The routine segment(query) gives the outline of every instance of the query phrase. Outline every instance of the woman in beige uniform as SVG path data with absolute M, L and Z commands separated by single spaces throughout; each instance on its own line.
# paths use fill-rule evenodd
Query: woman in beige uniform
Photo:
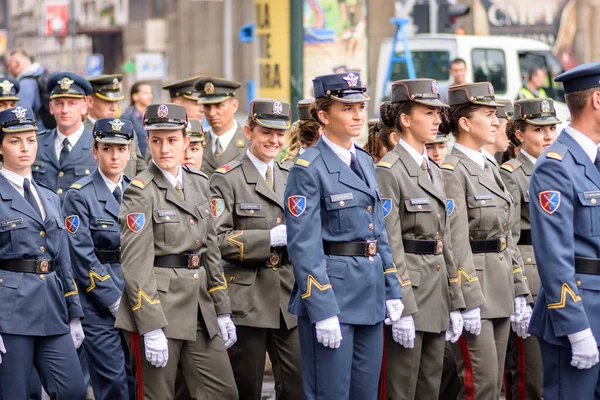
M 381 119 L 386 126 L 400 132 L 399 143 L 389 151 L 377 165 L 376 173 L 383 199 L 386 228 L 403 293 L 404 311 L 401 319 L 406 326 L 416 330 L 416 338 L 396 343 L 392 338 L 396 333 L 392 328 L 386 328 L 386 398 L 391 400 L 412 399 L 437 399 L 440 386 L 445 340 L 456 342 L 463 331 L 463 319 L 460 312 L 465 306 L 451 252 L 444 185 L 440 168 L 428 158 L 424 143 L 434 140 L 441 122 L 440 115 L 441 109 L 448 106 L 440 102 L 437 81 L 429 79 L 415 79 L 395 82 L 392 86 L 392 101 L 381 105 Z M 478 305 L 484 301 L 480 292 Z
M 520 336 L 526 337 L 531 311 L 526 299 L 529 293 L 518 259 L 518 252 L 510 228 L 514 204 L 493 163 L 485 158 L 481 151 L 482 145 L 494 143 L 499 125 L 495 107 L 503 106 L 495 101 L 493 86 L 488 82 L 454 86 L 449 89 L 449 103 L 451 107 L 451 127 L 457 142 L 442 166 L 448 203 L 454 261 L 458 269 L 458 280 L 463 289 L 467 286 L 475 284 L 481 287 L 486 302 L 474 308 L 468 304 L 466 313 L 481 317 L 481 323 L 469 330 L 465 321 L 466 331 L 460 339 L 456 354 L 458 371 L 463 383 L 463 389 L 459 397 L 469 399 L 498 399 L 500 392 L 507 344 L 512 320 L 514 328 Z
M 266 353 L 272 360 L 277 399 L 302 399 L 299 346 L 297 328 L 297 318 L 288 312 L 288 305 L 294 280 L 292 268 L 287 255 L 287 233 L 284 218 L 284 191 L 289 171 L 278 164 L 275 160 L 283 145 L 286 131 L 290 128 L 291 113 L 289 104 L 275 100 L 257 99 L 252 101 L 247 124 L 244 128 L 244 134 L 250 141 L 249 147 L 241 159 L 231 162 L 216 170 L 210 181 L 213 215 L 216 220 L 218 238 L 232 305 L 232 318 L 237 327 L 239 341 L 228 351 L 240 397 L 245 400 L 260 400 Z
M 534 302 L 539 291 L 540 281 L 532 245 L 529 210 L 529 183 L 535 162 L 542 152 L 556 140 L 558 134 L 556 126 L 560 121 L 556 117 L 552 99 L 529 99 L 515 102 L 514 106 L 515 110 L 508 134 L 510 141 L 521 144 L 521 150 L 517 156 L 502 165 L 500 171 L 503 180 L 514 199 L 516 212 L 521 220 L 513 230 L 513 237 L 517 243 L 524 262 L 524 271 Z M 543 387 L 541 355 L 539 346 L 535 335 L 524 339 L 515 336 L 510 344 L 514 367 L 511 372 L 512 392 L 511 398 L 515 400 L 531 400 L 542 399 L 543 393 Z

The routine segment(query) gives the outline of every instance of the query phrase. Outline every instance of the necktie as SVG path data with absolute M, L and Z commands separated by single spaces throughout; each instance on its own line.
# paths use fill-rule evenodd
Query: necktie
M 357 160 L 355 155 L 351 152 L 351 160 L 350 167 L 355 174 L 364 182 L 366 183 L 365 179 L 360 166 Z
M 40 217 L 41 219 L 42 215 L 42 214 L 36 199 L 35 198 L 31 189 L 31 183 L 29 179 L 25 178 L 23 184 L 24 192 L 24 196 L 26 200 L 37 213 Z
M 121 204 L 122 197 L 122 193 L 120 185 L 117 185 L 113 192 L 113 195 L 118 203 Z
M 600 173 L 600 150 L 599 148 L 595 159 L 594 164 Z
M 426 159 L 424 157 L 423 160 L 421 164 L 421 169 L 426 173 L 430 180 L 431 180 L 431 176 Z
M 70 151 L 69 148 L 69 142 L 67 138 L 66 137 L 63 141 L 63 147 L 60 153 L 59 164 L 61 164 L 61 166 L 68 155 Z
M 177 182 L 175 188 L 177 192 L 181 197 L 181 198 L 185 200 L 185 198 L 183 190 L 180 182 Z
M 223 152 L 223 149 L 220 140 L 220 138 L 217 138 L 216 143 L 216 147 L 214 153 L 215 157 L 219 157 L 222 156 Z
M 270 166 L 267 169 L 265 176 L 266 182 L 268 187 L 272 189 L 273 189 L 272 172 L 272 170 Z

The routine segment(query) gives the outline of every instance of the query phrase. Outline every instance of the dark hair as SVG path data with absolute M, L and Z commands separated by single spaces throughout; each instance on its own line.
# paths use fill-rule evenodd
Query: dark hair
M 470 118 L 472 113 L 484 106 L 468 103 L 455 106 L 451 106 L 449 114 L 449 127 L 451 132 L 457 137 L 458 137 L 460 133 L 459 126 L 459 120 L 464 117 L 466 118 Z
M 461 63 L 465 65 L 466 67 L 466 61 L 464 59 L 460 58 L 456 58 L 451 61 L 450 66 L 457 64 L 461 64 Z
M 380 105 L 380 116 L 381 120 L 386 127 L 395 129 L 399 134 L 402 134 L 402 127 L 400 123 L 400 118 L 401 114 L 411 115 L 413 109 L 417 103 L 410 101 L 404 102 L 385 102 Z
M 320 119 L 318 115 L 319 111 L 329 112 L 334 102 L 331 98 L 317 98 L 309 110 L 312 117 L 316 122 L 322 126 L 324 126 L 324 124 Z
M 537 66 L 532 66 L 527 72 L 527 76 L 528 80 L 531 80 L 533 76 L 537 74 L 539 70 L 540 71 L 544 71 L 544 68 Z
M 509 145 L 507 149 L 502 156 L 502 162 L 505 162 L 517 156 L 516 149 L 522 145 L 516 136 L 516 131 L 518 130 L 523 131 L 528 124 L 525 120 L 517 119 L 512 120 L 508 120 L 506 127 L 506 133 L 509 140 Z
M 133 95 L 137 94 L 141 89 L 141 86 L 148 85 L 146 86 L 151 86 L 149 82 L 145 81 L 138 81 L 133 84 L 130 90 L 130 101 L 131 105 L 134 105 Z
M 302 145 L 308 145 L 314 143 L 319 136 L 320 125 L 316 121 L 311 119 L 312 120 L 299 120 L 295 122 L 290 131 L 289 136 L 288 147 L 285 156 L 282 161 L 296 158 Z
M 11 56 L 18 55 L 16 54 L 21 55 L 30 60 L 31 62 L 32 60 L 32 58 L 24 49 L 20 48 L 15 48 L 10 51 L 8 55 Z
M 369 129 L 367 141 L 363 147 L 374 159 L 380 158 L 382 149 L 384 146 L 388 151 L 393 149 L 395 145 L 391 142 L 390 135 L 395 132 L 394 128 L 387 127 L 382 122 L 378 122 Z
M 600 91 L 600 88 L 596 87 L 588 89 L 569 93 L 565 95 L 565 100 L 568 108 L 571 114 L 572 120 L 578 118 L 584 110 L 590 98 L 595 91 Z
M 93 147 L 94 149 L 98 149 L 98 147 L 102 144 L 108 144 L 106 143 L 101 143 L 94 139 L 93 140 Z M 118 143 L 107 143 L 110 144 L 125 145 L 129 147 L 131 147 L 131 142 L 129 143 L 122 143 L 124 144 Z

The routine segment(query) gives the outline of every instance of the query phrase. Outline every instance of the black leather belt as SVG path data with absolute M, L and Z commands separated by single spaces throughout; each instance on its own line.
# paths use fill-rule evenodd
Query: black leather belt
M 52 272 L 55 270 L 55 260 L 35 260 L 13 259 L 9 260 L 0 260 L 0 269 L 8 271 L 17 272 L 27 273 L 44 274 Z
M 329 255 L 350 256 L 371 256 L 377 254 L 377 240 L 368 240 L 370 241 L 354 242 L 333 242 L 323 241 L 324 252 Z
M 470 242 L 472 253 L 483 253 L 502 252 L 506 249 L 507 245 L 507 240 L 506 236 L 501 236 L 495 239 L 483 240 L 471 240 Z
M 585 274 L 589 274 L 600 275 L 600 259 L 596 259 L 583 257 L 575 257 L 575 272 Z
M 164 268 L 180 268 L 195 269 L 199 269 L 202 263 L 202 253 L 195 253 L 191 254 L 172 255 L 158 256 L 154 257 L 154 266 Z
M 120 250 L 98 250 L 94 253 L 101 264 L 105 264 L 120 263 Z
M 287 246 L 272 246 L 270 252 L 270 257 L 268 261 L 266 266 L 269 268 L 276 268 L 289 263 L 289 259 L 287 250 Z
M 521 230 L 520 236 L 519 240 L 518 245 L 532 245 L 531 234 L 531 230 Z
M 404 250 L 406 253 L 421 254 L 429 254 L 438 255 L 443 252 L 443 240 L 425 240 L 403 239 Z

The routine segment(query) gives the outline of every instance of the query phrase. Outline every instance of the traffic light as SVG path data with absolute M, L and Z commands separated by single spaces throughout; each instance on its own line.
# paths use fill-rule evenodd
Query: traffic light
M 449 4 L 444 1 L 439 1 L 438 12 L 438 33 L 452 33 L 456 30 L 456 26 L 458 18 L 467 15 L 470 11 L 470 6 L 463 4 Z

